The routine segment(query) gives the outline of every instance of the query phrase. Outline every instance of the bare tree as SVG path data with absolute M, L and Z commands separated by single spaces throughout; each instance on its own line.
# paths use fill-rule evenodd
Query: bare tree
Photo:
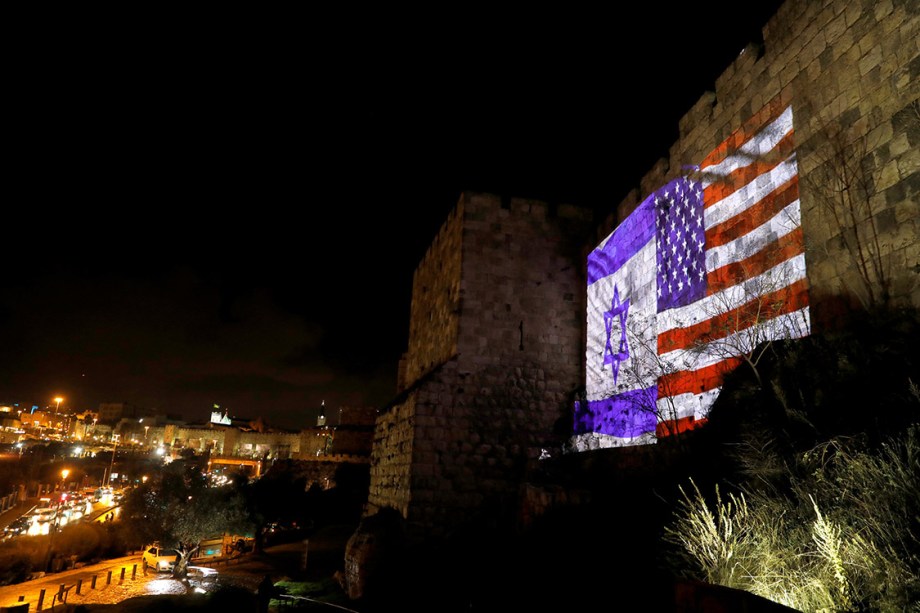
M 776 341 L 803 337 L 810 334 L 810 320 L 807 305 L 803 256 L 798 256 L 784 261 L 764 272 L 748 271 L 743 265 L 737 268 L 737 277 L 730 285 L 698 302 L 688 312 L 660 313 L 651 318 L 631 317 L 625 323 L 625 357 L 618 362 L 615 388 L 610 390 L 620 413 L 604 417 L 618 423 L 625 432 L 633 424 L 655 424 L 654 431 L 635 436 L 628 444 L 652 443 L 656 436 L 672 437 L 681 434 L 684 418 L 704 416 L 719 392 L 708 385 L 702 390 L 695 380 L 696 372 L 713 367 L 724 373 L 740 364 L 747 364 L 761 386 L 760 363 Z M 654 392 L 641 393 L 654 387 Z M 661 333 L 663 320 L 666 331 Z
M 817 163 L 813 171 L 805 176 L 809 191 L 839 234 L 841 245 L 854 264 L 861 291 L 853 291 L 865 308 L 886 306 L 891 302 L 893 278 L 890 259 L 881 242 L 878 219 L 879 209 L 878 200 L 874 198 L 881 171 L 873 153 L 875 146 L 868 135 L 859 133 L 855 127 L 845 127 L 837 120 L 826 125 L 816 138 L 821 143 L 814 153 Z M 912 101 L 906 110 L 920 123 L 920 101 Z
M 656 387 L 656 395 L 644 398 L 640 398 L 641 402 L 637 403 L 635 410 L 653 414 L 657 422 L 656 433 L 668 437 L 678 437 L 681 433 L 677 425 L 681 416 L 679 408 L 675 402 L 676 391 L 673 387 L 674 376 L 681 372 L 692 370 L 693 355 L 671 355 L 663 354 L 659 351 L 657 330 L 656 326 L 654 335 L 636 333 L 631 335 L 634 339 L 634 343 L 642 349 L 636 353 L 642 357 L 630 363 L 627 367 L 627 372 L 637 379 L 654 382 Z
M 619 362 L 615 388 L 610 390 L 618 411 L 617 415 L 607 415 L 603 418 L 617 423 L 620 429 L 627 431 L 633 428 L 643 429 L 634 436 L 625 438 L 621 445 L 637 445 L 654 443 L 658 435 L 675 436 L 681 434 L 677 428 L 678 408 L 670 391 L 669 376 L 689 367 L 690 355 L 681 360 L 665 359 L 658 352 L 655 318 L 630 317 L 625 324 L 625 342 L 624 353 L 629 355 Z M 604 441 L 600 434 L 593 437 L 588 436 L 577 446 L 581 449 L 610 446 L 610 441 Z M 647 428 L 638 428 L 639 423 Z
M 692 351 L 703 358 L 724 360 L 739 359 L 750 368 L 759 386 L 764 386 L 759 366 L 775 342 L 787 339 L 801 338 L 810 334 L 811 327 L 805 290 L 797 289 L 798 275 L 794 260 L 788 260 L 758 276 L 741 273 L 742 278 L 729 290 L 714 293 L 704 308 L 709 326 L 695 341 Z

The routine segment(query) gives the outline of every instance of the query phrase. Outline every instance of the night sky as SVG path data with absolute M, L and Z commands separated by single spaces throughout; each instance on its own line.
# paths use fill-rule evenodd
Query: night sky
M 397 362 L 406 347 L 412 272 L 462 190 L 582 204 L 606 217 L 677 137 L 677 122 L 781 4 L 762 2 L 754 13 L 742 14 L 719 2 L 674 9 L 656 3 L 612 17 L 572 10 L 499 16 L 481 12 L 338 15 L 221 15 L 112 34 L 101 29 L 60 38 L 59 30 L 38 28 L 7 78 L 7 152 L 0 303 L 0 403 L 51 405 L 56 394 L 66 397 L 62 406 L 89 410 L 102 402 L 128 402 L 149 410 L 202 420 L 215 402 L 239 417 L 263 416 L 270 424 L 296 428 L 312 425 L 319 405 L 383 405 L 394 394 Z

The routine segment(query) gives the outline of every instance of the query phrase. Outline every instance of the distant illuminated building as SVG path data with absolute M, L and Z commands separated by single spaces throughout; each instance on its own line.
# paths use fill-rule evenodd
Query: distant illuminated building
M 325 406 L 324 399 L 321 403 L 321 410 L 319 415 L 317 418 L 317 427 L 325 427 L 326 425 Z
M 114 423 L 121 419 L 137 416 L 137 408 L 125 402 L 119 402 L 117 403 L 101 403 L 98 407 L 98 413 L 99 421 L 111 423 Z
M 6 411 L 0 410 L 0 443 L 15 443 L 20 441 L 23 431 L 21 421 L 16 414 L 10 411 Z
M 216 404 L 212 406 L 217 410 L 211 412 L 210 423 L 214 424 L 225 425 L 232 425 L 232 421 L 227 411 L 225 410 L 221 413 L 219 405 Z

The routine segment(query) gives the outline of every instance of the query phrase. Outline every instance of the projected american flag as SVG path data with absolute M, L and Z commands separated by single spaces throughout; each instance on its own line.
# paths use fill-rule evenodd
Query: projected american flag
M 769 104 L 703 159 L 692 176 L 675 179 L 648 196 L 588 257 L 586 380 L 586 400 L 576 403 L 573 445 L 578 450 L 656 442 L 656 438 L 702 425 L 721 388 L 724 374 L 738 366 L 765 341 L 803 336 L 811 333 L 791 107 Z

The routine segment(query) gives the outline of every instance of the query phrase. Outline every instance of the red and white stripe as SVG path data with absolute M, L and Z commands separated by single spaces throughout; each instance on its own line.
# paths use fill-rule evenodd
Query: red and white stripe
M 808 298 L 791 106 L 783 108 L 774 103 L 755 115 L 707 156 L 701 165 L 706 241 L 707 295 L 695 303 L 657 313 L 658 357 L 666 373 L 658 379 L 659 436 L 693 428 L 703 423 L 721 388 L 724 375 L 743 363 L 743 356 L 761 341 L 800 337 L 810 333 Z

